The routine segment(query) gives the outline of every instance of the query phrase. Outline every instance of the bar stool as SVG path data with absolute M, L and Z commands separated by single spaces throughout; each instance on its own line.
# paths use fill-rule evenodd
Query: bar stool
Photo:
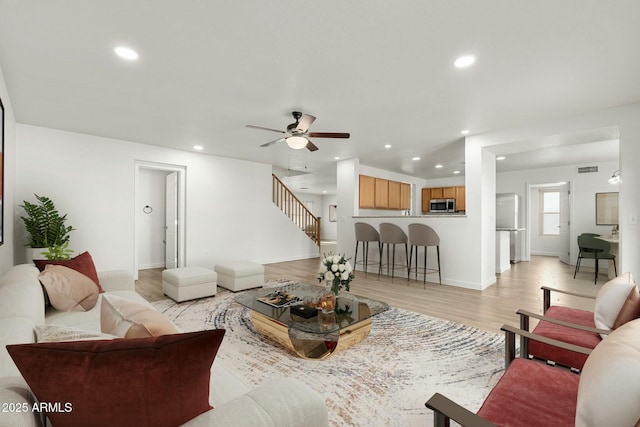
M 424 256 L 423 283 L 426 288 L 426 275 L 428 271 L 438 272 L 439 279 L 439 283 L 441 286 L 440 256 L 439 249 L 440 238 L 432 228 L 424 224 L 416 223 L 408 225 L 410 250 L 409 259 L 409 273 L 412 265 L 413 251 L 415 246 L 416 258 L 415 277 L 417 281 L 419 267 L 418 266 L 418 252 L 420 246 L 424 247 Z M 435 246 L 437 251 L 438 269 L 428 268 L 427 265 L 427 250 L 429 246 Z
M 368 257 L 369 250 L 368 249 L 369 242 L 378 242 L 379 249 L 380 251 L 380 236 L 377 230 L 372 225 L 365 223 L 359 222 L 355 224 L 355 228 L 356 246 L 354 260 L 354 269 L 357 264 L 358 247 L 360 242 L 362 242 L 364 252 L 363 261 L 361 261 L 366 277 L 367 272 L 367 268 L 369 264 Z
M 395 250 L 396 244 L 404 244 L 405 248 L 405 258 L 408 262 L 408 245 L 407 247 L 408 239 L 407 234 L 397 225 L 390 223 L 380 223 L 380 238 L 381 242 L 380 249 L 380 262 L 378 275 L 380 276 L 382 269 L 382 255 L 385 243 L 387 246 L 387 276 L 389 272 L 389 245 L 393 245 L 392 272 L 391 276 L 393 281 L 395 269 Z M 407 274 L 409 274 L 409 265 L 407 261 Z

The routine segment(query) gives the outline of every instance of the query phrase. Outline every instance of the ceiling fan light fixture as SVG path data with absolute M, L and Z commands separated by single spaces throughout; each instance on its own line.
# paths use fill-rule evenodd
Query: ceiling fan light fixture
M 308 143 L 308 141 L 305 137 L 299 136 L 291 136 L 286 138 L 286 141 L 289 147 L 293 149 L 302 149 L 306 147 Z

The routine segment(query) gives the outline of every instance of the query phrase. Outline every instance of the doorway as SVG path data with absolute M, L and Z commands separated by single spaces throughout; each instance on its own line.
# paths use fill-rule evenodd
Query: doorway
M 135 161 L 135 229 L 134 270 L 137 278 L 139 270 L 153 268 L 173 268 L 185 266 L 185 249 L 186 245 L 185 230 L 185 190 L 186 170 L 184 166 L 141 161 Z
M 557 256 L 560 261 L 566 264 L 570 264 L 571 208 L 571 185 L 569 181 L 527 185 L 528 226 L 528 258 L 532 255 Z

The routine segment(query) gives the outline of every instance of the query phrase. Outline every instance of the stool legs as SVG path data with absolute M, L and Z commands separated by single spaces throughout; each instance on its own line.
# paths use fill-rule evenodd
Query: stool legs
M 369 247 L 368 249 L 369 241 L 356 241 L 356 245 L 354 259 L 354 264 L 353 262 L 354 269 L 357 264 L 357 260 L 358 250 L 359 243 L 362 243 L 362 245 L 364 253 L 362 256 L 363 260 L 363 269 L 365 273 L 365 278 L 366 276 L 369 262 L 368 259 Z
M 390 256 L 389 251 L 389 245 L 392 245 L 391 274 L 392 279 L 394 278 L 395 270 L 395 262 L 396 244 L 387 243 L 387 275 L 389 275 L 389 267 L 390 263 L 389 256 Z M 379 253 L 379 267 L 378 276 L 380 276 L 382 269 L 382 257 L 384 249 L 384 243 L 381 243 Z M 409 275 L 410 268 L 408 246 L 405 242 L 405 258 L 407 261 L 407 274 Z
M 415 271 L 415 280 L 418 281 L 418 275 L 419 263 L 418 259 L 419 249 L 420 246 L 412 245 L 410 251 L 409 255 L 408 278 L 409 281 L 410 271 L 413 264 L 412 260 L 413 258 L 413 250 L 415 247 L 415 258 L 416 262 Z M 427 263 L 427 246 L 422 246 L 424 249 L 424 262 L 423 285 L 427 286 L 426 285 Z M 439 246 L 436 246 L 438 267 L 437 270 L 439 278 L 439 283 L 441 286 L 441 276 L 440 257 Z

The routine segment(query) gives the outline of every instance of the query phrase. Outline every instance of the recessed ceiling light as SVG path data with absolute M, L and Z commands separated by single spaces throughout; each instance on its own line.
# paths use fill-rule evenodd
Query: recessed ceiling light
M 335 156 L 334 159 L 335 160 L 340 160 L 340 157 L 339 156 Z
M 134 50 L 130 48 L 123 46 L 119 46 L 114 48 L 114 52 L 120 57 L 123 59 L 133 61 L 133 60 L 137 60 L 139 56 L 138 53 Z
M 436 164 L 435 167 L 436 168 L 441 169 L 439 168 L 443 168 L 443 165 L 441 164 Z
M 462 172 L 460 170 L 457 170 L 453 171 L 453 174 L 459 174 Z
M 390 148 L 391 148 L 391 144 L 387 144 L 383 147 L 387 149 Z
M 195 150 L 203 150 L 204 147 L 200 145 L 194 145 L 193 148 Z
M 475 56 L 471 55 L 465 55 L 457 58 L 454 62 L 455 67 L 460 68 L 465 68 L 470 66 L 474 64 L 476 60 Z
M 504 156 L 500 156 L 496 157 L 496 160 L 501 161 L 501 160 L 505 160 L 507 158 Z
M 461 131 L 461 134 L 464 135 L 469 134 L 470 131 L 466 129 L 465 129 Z
M 421 159 L 422 158 L 415 156 L 417 157 L 413 157 L 412 159 L 413 161 L 417 161 Z
M 325 190 L 323 190 L 322 193 L 325 194 L 328 192 Z

